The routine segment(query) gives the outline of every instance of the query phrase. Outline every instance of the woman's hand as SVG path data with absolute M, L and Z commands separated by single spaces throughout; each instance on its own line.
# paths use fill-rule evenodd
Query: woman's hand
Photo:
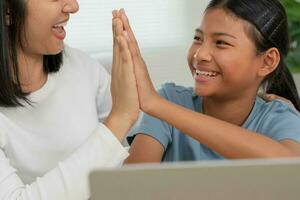
M 140 107 L 144 112 L 148 112 L 156 105 L 157 101 L 160 97 L 157 93 L 153 85 L 148 72 L 147 67 L 141 55 L 138 43 L 131 28 L 127 17 L 123 8 L 122 10 L 116 12 L 116 17 L 120 18 L 122 20 L 123 28 L 124 29 L 123 34 L 125 37 L 127 41 L 129 49 L 131 53 L 132 58 L 134 65 L 134 70 L 137 83 L 137 86 L 140 103 Z
M 264 94 L 260 94 L 258 95 L 266 101 L 269 102 L 275 100 L 280 100 L 286 103 L 290 106 L 296 109 L 292 102 L 289 100 L 283 97 L 273 94 L 269 94 L 263 93 Z
M 134 67 L 132 58 L 125 38 L 122 34 L 123 32 L 123 26 L 122 21 L 118 18 L 113 17 L 113 51 L 112 74 L 111 88 L 112 100 L 112 109 L 110 114 L 105 122 L 106 126 L 112 130 L 112 131 L 121 142 L 129 129 L 138 118 L 139 112 L 139 102 L 136 81 L 134 73 Z

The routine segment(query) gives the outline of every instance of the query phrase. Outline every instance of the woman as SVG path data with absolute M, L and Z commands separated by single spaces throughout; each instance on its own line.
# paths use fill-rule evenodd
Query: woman
M 76 13 L 79 8 L 76 0 L 2 0 L 0 4 L 1 18 L 0 22 L 1 28 L 0 105 L 0 199 L 85 199 L 89 199 L 88 180 L 89 171 L 101 167 L 114 167 L 120 164 L 128 155 L 127 151 L 123 148 L 120 142 L 128 130 L 138 117 L 139 105 L 130 53 L 124 51 L 125 42 L 118 43 L 115 39 L 115 46 L 112 75 L 112 96 L 110 92 L 110 77 L 102 66 L 80 51 L 65 46 L 63 41 L 66 36 L 64 27 L 67 23 L 71 14 Z M 115 29 L 115 36 L 121 34 L 122 30 Z
M 142 109 L 145 113 L 140 122 L 127 139 L 131 145 L 130 154 L 126 163 L 172 161 L 224 159 L 287 157 L 300 156 L 300 120 L 298 112 L 283 102 L 277 100 L 267 103 L 256 95 L 261 86 L 266 92 L 277 94 L 290 100 L 299 112 L 300 108 L 300 101 L 293 79 L 284 62 L 284 57 L 288 54 L 289 45 L 288 40 L 287 17 L 283 6 L 276 0 L 256 0 L 252 1 L 240 0 L 211 0 L 207 8 L 202 22 L 195 32 L 194 39 L 188 54 L 188 63 L 195 81 L 195 87 L 191 89 L 176 85 L 172 83 L 163 85 L 158 95 L 155 91 L 149 77 L 135 39 L 124 12 L 119 13 L 118 17 L 122 19 L 126 33 L 124 37 L 128 34 L 128 43 L 134 61 L 140 104 Z

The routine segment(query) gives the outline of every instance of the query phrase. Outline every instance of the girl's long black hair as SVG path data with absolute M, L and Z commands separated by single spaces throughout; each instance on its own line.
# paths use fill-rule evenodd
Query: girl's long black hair
M 5 107 L 9 107 L 22 106 L 21 100 L 28 101 L 26 97 L 28 94 L 22 91 L 21 85 L 19 79 L 19 68 L 17 58 L 17 47 L 22 48 L 22 41 L 25 34 L 24 27 L 26 16 L 27 16 L 26 1 L 22 0 L 1 0 L 0 3 L 0 106 Z M 62 53 L 55 55 L 45 55 L 43 60 L 44 70 L 47 73 L 56 72 L 59 70 L 62 63 Z
M 295 82 L 289 70 L 284 61 L 285 56 L 288 55 L 289 47 L 288 21 L 286 12 L 281 3 L 277 0 L 211 0 L 206 9 L 207 10 L 214 8 L 222 8 L 238 17 L 247 21 L 251 24 L 251 36 L 255 42 L 258 53 L 264 52 L 273 47 L 277 48 L 280 53 L 280 62 L 278 66 L 262 83 L 263 87 L 267 93 L 272 93 L 286 98 L 290 100 L 298 111 L 300 111 L 300 101 Z

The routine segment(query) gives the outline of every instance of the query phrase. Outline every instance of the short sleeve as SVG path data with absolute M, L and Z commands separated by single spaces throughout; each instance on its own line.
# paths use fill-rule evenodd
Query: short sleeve
M 278 101 L 277 103 L 276 101 L 274 108 L 269 111 L 268 115 L 265 116 L 259 132 L 263 133 L 267 136 L 277 141 L 284 140 L 286 139 L 295 141 L 299 143 L 300 143 L 300 116 L 298 112 L 294 109 L 289 107 L 289 106 Z
M 130 146 L 133 141 L 135 136 L 139 134 L 143 134 L 151 137 L 161 143 L 165 150 L 166 150 L 168 145 L 173 142 L 172 141 L 172 127 L 167 123 L 161 120 L 151 116 L 145 113 L 142 113 L 141 119 L 137 122 L 133 128 L 132 128 L 127 137 L 127 141 Z M 163 98 L 167 98 L 163 88 L 158 91 L 158 92 Z

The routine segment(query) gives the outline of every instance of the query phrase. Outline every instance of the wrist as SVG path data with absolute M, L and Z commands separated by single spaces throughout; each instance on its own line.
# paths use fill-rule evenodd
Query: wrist
M 140 103 L 141 105 L 141 107 L 142 111 L 146 113 L 152 115 L 150 114 L 156 113 L 154 112 L 158 109 L 160 109 L 161 101 L 162 101 L 162 97 L 160 96 L 155 92 L 155 94 L 151 95 L 150 94 L 151 98 L 147 98 L 145 101 Z
M 104 123 L 112 132 L 117 138 L 120 142 L 122 142 L 125 136 L 131 127 L 135 122 L 135 120 L 131 119 L 129 115 L 116 113 L 112 111 L 106 119 Z

